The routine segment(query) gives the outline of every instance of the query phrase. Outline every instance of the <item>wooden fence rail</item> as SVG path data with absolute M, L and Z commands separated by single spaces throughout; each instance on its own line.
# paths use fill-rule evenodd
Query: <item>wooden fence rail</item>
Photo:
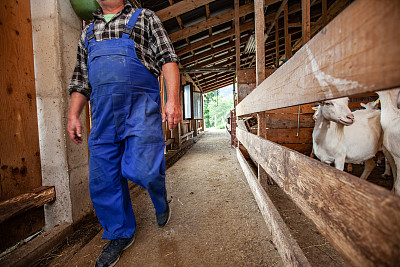
M 382 0 L 357 0 L 337 16 L 334 20 L 298 51 L 295 55 L 240 102 L 236 110 L 237 117 L 245 115 L 335 98 L 373 92 L 400 86 L 400 45 L 400 29 L 398 25 L 400 18 L 400 1 Z M 248 153 L 273 179 L 315 225 L 350 265 L 357 266 L 398 266 L 400 259 L 400 198 L 387 190 L 272 142 L 236 127 L 238 141 L 246 148 Z M 298 264 L 287 262 L 292 266 Z

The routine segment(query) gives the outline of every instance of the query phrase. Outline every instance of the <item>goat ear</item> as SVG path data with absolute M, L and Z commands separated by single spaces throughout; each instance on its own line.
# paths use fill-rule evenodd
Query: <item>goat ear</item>
M 362 103 L 360 103 L 361 106 L 365 108 L 366 108 L 366 104 Z
M 318 107 L 312 107 L 313 110 L 316 111 L 318 110 Z

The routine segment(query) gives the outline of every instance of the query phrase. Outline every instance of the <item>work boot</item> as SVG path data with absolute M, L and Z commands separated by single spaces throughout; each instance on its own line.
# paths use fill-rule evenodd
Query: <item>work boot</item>
M 130 238 L 125 238 L 112 240 L 110 241 L 104 246 L 102 251 L 98 257 L 96 262 L 95 267 L 111 267 L 115 265 L 118 261 L 122 252 L 134 243 L 135 237 L 133 236 Z
M 166 205 L 167 207 L 165 212 L 158 214 L 156 212 L 156 219 L 159 227 L 164 227 L 168 222 L 170 218 L 171 214 L 168 202 L 167 200 Z

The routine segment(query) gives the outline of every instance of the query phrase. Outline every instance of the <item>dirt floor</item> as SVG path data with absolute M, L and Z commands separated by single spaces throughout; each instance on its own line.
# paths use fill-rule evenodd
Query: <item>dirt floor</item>
M 172 212 L 171 220 L 165 228 L 158 228 L 155 221 L 154 211 L 149 197 L 146 191 L 137 186 L 132 192 L 132 201 L 137 221 L 136 242 L 124 252 L 117 266 L 283 266 L 279 255 L 271 240 L 269 232 L 241 170 L 236 158 L 236 151 L 230 147 L 229 137 L 225 130 L 208 131 L 180 160 L 167 170 L 167 186 Z M 94 266 L 95 261 L 103 246 L 107 241 L 101 239 L 101 231 L 86 245 L 68 261 L 50 263 L 50 266 Z
M 186 154 L 167 170 L 167 186 L 172 214 L 169 224 L 164 228 L 158 228 L 155 221 L 154 210 L 147 192 L 138 186 L 131 190 L 132 202 L 137 221 L 136 242 L 125 252 L 116 266 L 284 266 L 272 241 L 267 227 L 260 213 L 237 159 L 235 150 L 230 147 L 230 137 L 225 130 L 208 130 L 191 149 L 188 145 Z M 312 266 L 346 266 L 345 262 L 329 243 L 278 186 L 269 186 L 266 191 Z M 97 257 L 107 240 L 101 240 L 102 230 L 97 220 L 90 219 L 78 228 L 62 249 L 45 255 L 35 266 L 93 266 Z M 391 188 L 392 179 L 383 180 L 380 176 L 384 171 L 383 166 L 378 166 L 367 180 L 387 188 Z M 360 165 L 354 165 L 354 175 L 359 176 L 364 168 Z

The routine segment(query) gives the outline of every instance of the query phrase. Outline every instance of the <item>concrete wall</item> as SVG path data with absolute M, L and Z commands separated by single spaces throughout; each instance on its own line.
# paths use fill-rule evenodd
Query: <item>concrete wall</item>
M 45 205 L 46 223 L 46 228 L 50 228 L 61 222 L 75 222 L 93 210 L 90 200 L 88 185 L 88 152 L 86 140 L 88 131 L 85 127 L 86 123 L 85 110 L 81 117 L 84 128 L 84 143 L 80 145 L 73 144 L 69 139 L 66 129 L 69 104 L 69 95 L 67 89 L 75 63 L 77 45 L 81 30 L 81 21 L 75 14 L 68 0 L 31 0 L 35 70 L 39 128 L 40 150 L 41 156 L 43 185 L 54 185 L 56 189 L 57 199 L 54 204 Z

